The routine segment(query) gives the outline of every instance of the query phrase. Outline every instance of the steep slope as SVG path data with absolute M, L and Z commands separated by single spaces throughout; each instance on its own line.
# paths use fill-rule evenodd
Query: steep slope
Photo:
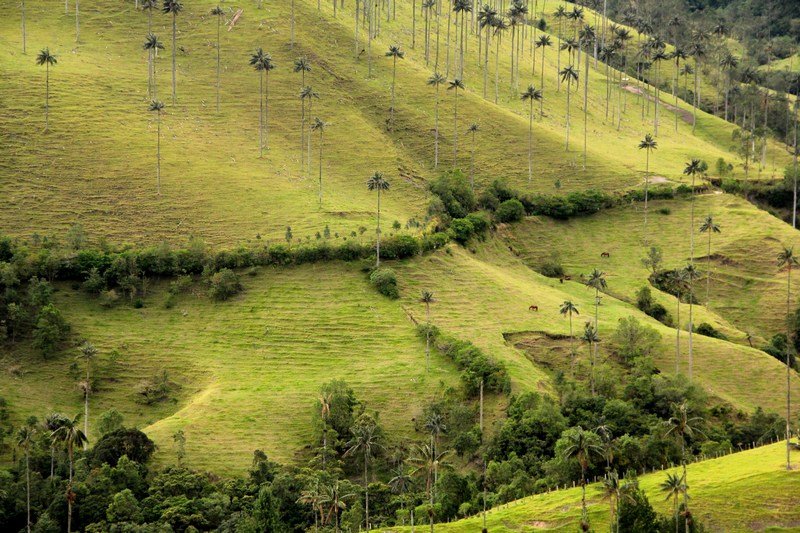
M 797 471 L 787 472 L 779 459 L 783 444 L 779 443 L 689 465 L 687 474 L 692 498 L 690 508 L 707 530 L 712 532 L 781 531 L 797 531 L 800 526 L 800 510 L 795 488 L 800 475 Z M 487 514 L 487 524 L 489 531 L 501 533 L 547 531 L 575 531 L 579 526 L 581 515 L 581 488 L 569 488 L 527 498 L 490 510 Z M 594 483 L 587 488 L 590 522 L 596 531 L 608 529 L 611 519 L 608 501 L 603 499 L 600 486 Z M 668 472 L 660 471 L 639 477 L 639 484 L 656 510 L 667 515 L 672 512 L 671 503 L 664 498 L 659 486 Z M 437 531 L 458 533 L 479 531 L 482 526 L 482 519 L 479 515 L 465 520 L 436 526 Z M 408 528 L 392 528 L 391 532 L 408 531 Z

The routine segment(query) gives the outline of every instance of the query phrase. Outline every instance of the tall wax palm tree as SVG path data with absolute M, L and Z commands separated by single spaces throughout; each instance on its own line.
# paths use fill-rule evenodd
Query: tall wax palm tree
M 165 47 L 155 34 L 149 33 L 142 48 L 148 51 L 148 68 L 149 82 L 148 91 L 153 100 L 157 98 L 156 75 L 155 62 L 157 55 L 157 51 Z
M 290 49 L 294 50 L 295 32 L 295 0 L 290 0 Z
M 454 148 L 453 169 L 457 169 L 458 147 L 458 90 L 466 88 L 460 79 L 457 78 L 449 82 L 448 90 L 454 90 Z
M 646 151 L 646 163 L 645 186 L 644 213 L 644 241 L 647 242 L 648 237 L 647 226 L 648 203 L 650 172 L 650 156 L 652 152 L 658 148 L 658 143 L 649 132 L 639 144 L 638 149 Z
M 543 91 L 545 87 L 544 81 L 545 61 L 545 55 L 546 48 L 552 46 L 552 41 L 549 35 L 542 33 L 544 34 L 540 35 L 535 44 L 535 48 L 541 48 L 541 63 L 540 78 L 541 76 L 540 86 Z M 543 100 L 540 100 L 540 115 L 543 115 Z
M 80 413 L 72 419 L 66 418 L 61 426 L 51 434 L 52 441 L 63 443 L 67 449 L 69 464 L 69 473 L 66 497 L 68 506 L 67 521 L 67 533 L 71 533 L 72 515 L 72 509 L 76 494 L 72 491 L 73 485 L 74 459 L 74 450 L 76 446 L 81 447 L 87 441 L 87 437 L 78 426 L 80 418 Z
M 700 32 L 696 32 L 693 36 L 693 42 L 690 49 L 690 53 L 694 59 L 694 84 L 693 107 L 693 114 L 692 133 L 694 134 L 696 130 L 697 120 L 697 109 L 699 105 L 699 78 L 700 64 L 706 55 L 706 50 L 704 34 Z
M 300 493 L 297 503 L 308 505 L 312 508 L 312 512 L 314 516 L 314 529 L 315 533 L 318 531 L 319 522 L 322 522 L 324 527 L 324 517 L 322 507 L 323 494 L 322 494 L 319 476 L 315 476 L 307 482 L 306 487 Z
M 680 338 L 681 326 L 680 317 L 681 301 L 683 296 L 688 289 L 688 284 L 689 282 L 687 272 L 683 269 L 679 269 L 675 271 L 675 275 L 673 281 L 677 293 L 676 303 L 677 301 L 676 318 L 676 347 L 675 370 L 676 376 L 680 370 Z
M 21 0 L 21 22 L 22 44 L 22 54 L 26 54 L 26 27 L 25 4 L 25 0 Z
M 470 186 L 472 191 L 474 192 L 474 165 L 476 145 L 476 133 L 479 131 L 480 127 L 478 123 L 472 123 L 469 127 L 467 131 L 468 134 L 471 134 L 472 139 L 471 140 L 470 167 Z
M 305 86 L 300 93 L 300 97 L 303 101 L 308 100 L 308 116 L 311 116 L 313 109 L 313 103 L 315 99 L 319 99 L 320 95 L 310 86 Z M 306 168 L 301 168 L 301 171 L 310 173 L 311 167 L 312 138 L 310 134 L 307 139 L 306 162 Z M 304 159 L 302 151 L 300 155 L 301 167 L 304 167 L 303 159 Z
M 61 427 L 69 422 L 68 417 L 59 413 L 49 413 L 46 417 L 42 425 L 43 429 L 50 435 Z M 49 478 L 52 479 L 55 474 L 55 451 L 57 442 L 51 439 L 50 446 L 51 457 L 50 466 L 50 473 Z
M 304 56 L 295 60 L 293 68 L 293 73 L 301 72 L 301 91 L 300 95 L 301 105 L 301 121 L 300 125 L 301 139 L 300 161 L 301 167 L 301 173 L 305 167 L 303 163 L 304 158 L 306 141 L 305 136 L 306 124 L 305 102 L 307 98 L 303 96 L 303 92 L 306 88 L 305 80 L 306 72 L 310 72 L 312 68 L 309 62 Z
M 426 317 L 426 372 L 429 371 L 430 361 L 430 335 L 431 331 L 430 312 L 430 305 L 436 301 L 432 292 L 425 290 L 421 294 L 420 302 L 425 303 Z
M 150 104 L 148 110 L 157 113 L 157 189 L 157 195 L 160 196 L 161 174 L 161 159 L 160 150 L 161 128 L 161 114 L 165 106 L 161 101 L 153 100 Z
M 569 333 L 570 337 L 571 359 L 571 368 L 574 372 L 575 355 L 573 327 L 573 315 L 579 315 L 579 311 L 572 301 L 568 300 L 565 300 L 560 307 L 560 313 L 563 315 L 568 316 L 569 320 Z
M 319 208 L 322 209 L 323 190 L 322 186 L 323 168 L 323 156 L 324 134 L 324 130 L 329 124 L 318 117 L 315 117 L 315 119 L 311 126 L 311 130 L 314 131 L 319 132 L 319 161 L 318 190 Z
M 586 282 L 587 287 L 595 289 L 595 309 L 594 326 L 595 334 L 599 334 L 599 327 L 598 320 L 599 318 L 600 292 L 606 290 L 607 286 L 607 282 L 605 278 L 605 273 L 595 268 L 590 274 Z M 595 341 L 593 352 L 593 357 L 596 358 L 597 344 Z
M 158 0 L 142 0 L 141 5 L 142 9 L 147 11 L 148 15 L 148 33 L 152 33 L 152 12 L 159 9 L 158 4 L 159 4 Z
M 428 498 L 430 508 L 429 515 L 429 523 L 431 532 L 434 532 L 434 523 L 433 508 L 435 500 L 435 481 L 438 476 L 438 469 L 448 466 L 446 460 L 449 454 L 447 451 L 441 452 L 437 452 L 433 446 L 429 444 L 418 445 L 413 456 L 408 459 L 413 467 L 412 475 L 417 476 L 423 476 L 425 481 L 425 492 Z
M 456 71 L 459 79 L 463 79 L 464 75 L 464 55 L 465 41 L 466 15 L 472 12 L 472 7 L 471 0 L 454 0 L 453 4 L 453 8 L 456 18 L 456 22 L 460 27 L 459 50 L 459 57 L 458 68 Z M 459 14 L 462 22 L 458 23 Z
M 30 468 L 30 453 L 34 438 L 36 434 L 35 425 L 29 424 L 20 428 L 17 433 L 17 446 L 23 450 L 25 458 L 25 471 L 26 493 L 26 529 L 27 533 L 31 533 L 31 491 Z
M 380 266 L 380 244 L 381 232 L 380 219 L 381 209 L 380 204 L 382 191 L 387 191 L 390 187 L 389 183 L 380 172 L 375 172 L 372 177 L 371 176 L 367 182 L 368 190 L 377 192 L 377 215 L 376 238 L 376 268 Z
M 263 157 L 263 152 L 264 144 L 263 140 L 264 128 L 264 101 L 263 97 L 264 91 L 263 85 L 264 79 L 264 59 L 265 53 L 262 48 L 258 48 L 255 52 L 252 53 L 250 58 L 249 63 L 259 75 L 260 82 L 259 89 L 259 145 L 260 153 L 259 157 Z
M 90 376 L 91 362 L 97 355 L 98 351 L 91 343 L 87 342 L 80 348 L 81 355 L 80 357 L 84 359 L 86 370 L 86 379 L 79 385 L 84 395 L 84 427 L 83 431 L 85 436 L 89 434 L 89 397 L 91 390 L 91 381 Z M 88 441 L 84 443 L 84 450 L 86 450 L 88 445 Z
M 172 14 L 172 102 L 174 106 L 177 98 L 176 65 L 176 51 L 177 29 L 177 16 L 183 8 L 182 4 L 177 0 L 164 0 L 162 11 L 166 14 Z
M 667 422 L 668 429 L 665 436 L 673 436 L 679 440 L 681 447 L 681 456 L 683 491 L 685 522 L 685 531 L 690 531 L 691 515 L 688 505 L 688 480 L 686 466 L 687 462 L 686 457 L 686 444 L 687 438 L 692 438 L 697 433 L 703 435 L 699 427 L 703 420 L 700 416 L 691 416 L 691 411 L 686 399 L 680 404 L 672 404 L 674 414 Z
M 786 423 L 786 466 L 787 470 L 791 470 L 790 454 L 791 444 L 791 362 L 791 351 L 792 347 L 791 338 L 791 276 L 793 267 L 798 265 L 798 260 L 793 251 L 793 248 L 788 248 L 784 247 L 777 257 L 778 268 L 787 268 L 787 285 L 786 308 L 787 317 L 786 321 L 787 325 L 786 362 L 786 406 L 787 410 Z
M 720 61 L 720 68 L 726 73 L 724 90 L 725 94 L 724 103 L 724 117 L 726 121 L 728 120 L 729 100 L 730 91 L 732 83 L 733 72 L 738 66 L 739 62 L 738 58 L 729 52 L 727 52 Z
M 496 105 L 499 100 L 499 52 L 502 35 L 510 26 L 503 16 L 497 16 L 494 20 L 493 30 L 495 37 L 495 97 L 494 99 Z
M 404 53 L 398 45 L 391 45 L 385 55 L 387 57 L 391 57 L 393 62 L 393 69 L 391 89 L 391 99 L 390 116 L 389 127 L 390 131 L 393 130 L 394 122 L 395 100 L 396 74 L 397 60 L 404 58 Z
M 583 169 L 586 170 L 588 143 L 588 96 L 590 55 L 589 50 L 591 44 L 597 42 L 595 31 L 592 26 L 586 25 L 580 30 L 580 41 L 581 45 L 586 47 L 584 77 L 583 85 L 584 93 L 583 109 L 584 113 L 584 139 L 583 162 Z
M 424 0 L 422 4 L 422 8 L 424 12 L 425 52 L 424 51 L 426 67 L 430 62 L 431 24 L 432 13 L 436 5 L 436 0 Z
M 483 51 L 483 59 L 482 63 L 483 75 L 483 98 L 487 100 L 488 86 L 489 58 L 490 43 L 492 32 L 491 30 L 495 25 L 497 17 L 497 12 L 491 5 L 484 4 L 478 15 L 479 31 L 485 31 L 485 43 Z
M 703 173 L 708 166 L 701 160 L 694 158 L 689 162 L 687 163 L 683 171 L 684 175 L 691 176 L 692 180 L 691 184 L 690 221 L 690 261 L 693 262 L 694 258 L 694 210 L 695 188 L 695 180 L 697 175 Z
M 567 16 L 567 13 L 564 5 L 559 5 L 553 15 L 557 22 L 557 31 L 559 40 L 563 40 L 563 23 Z M 561 55 L 560 48 L 557 52 L 557 67 L 556 71 L 557 75 L 557 79 L 562 70 L 561 67 Z M 560 92 L 560 79 L 557 84 L 557 92 Z
M 605 63 L 606 93 L 605 120 L 608 120 L 611 97 L 611 85 L 612 77 L 610 69 L 610 66 L 616 56 L 616 40 L 612 45 L 607 47 L 605 46 L 601 47 L 599 51 L 599 57 L 602 62 Z
M 522 102 L 529 102 L 529 121 L 528 144 L 528 179 L 529 185 L 532 181 L 533 165 L 533 130 L 534 102 L 542 100 L 542 92 L 540 89 L 536 89 L 533 85 L 529 85 L 526 91 L 521 94 Z
M 414 489 L 415 481 L 413 477 L 413 470 L 409 469 L 402 463 L 392 471 L 392 476 L 388 482 L 389 487 L 393 493 L 399 495 L 401 502 L 401 508 L 404 509 L 410 492 Z M 412 505 L 410 512 L 410 516 L 412 529 L 414 522 L 414 510 Z M 403 519 L 403 526 L 405 524 Z
M 675 131 L 678 132 L 679 112 L 678 90 L 679 78 L 679 74 L 681 71 L 680 61 L 685 61 L 688 57 L 688 53 L 681 47 L 677 46 L 670 55 L 670 58 L 675 60 L 675 70 L 673 82 L 673 93 L 675 110 L 674 114 L 675 124 Z
M 212 9 L 211 14 L 217 17 L 217 22 L 216 62 L 216 110 L 218 114 L 220 110 L 220 93 L 221 71 L 220 66 L 221 44 L 220 33 L 222 20 L 224 16 L 224 11 L 219 5 Z
M 595 382 L 595 369 L 596 347 L 600 340 L 597 330 L 589 320 L 584 325 L 584 331 L 581 340 L 587 343 L 589 349 L 590 371 L 590 390 L 593 397 L 596 393 Z
M 439 86 L 446 82 L 446 78 L 436 71 L 427 81 L 428 86 L 434 86 L 435 90 L 435 103 L 434 107 L 435 115 L 434 142 L 435 162 L 434 168 L 438 168 L 439 154 Z
M 620 531 L 619 524 L 619 514 L 618 510 L 620 501 L 622 484 L 618 474 L 615 470 L 611 472 L 607 473 L 602 482 L 603 498 L 609 500 L 610 508 L 610 512 L 612 519 L 612 523 L 616 525 L 616 531 Z
M 673 514 L 676 525 L 676 533 L 678 533 L 680 529 L 679 518 L 679 499 L 686 490 L 687 488 L 685 485 L 683 477 L 675 473 L 668 473 L 666 479 L 659 485 L 661 492 L 666 494 L 665 500 L 672 500 L 673 504 Z
M 368 474 L 369 462 L 374 452 L 382 447 L 380 430 L 376 421 L 367 415 L 362 415 L 361 419 L 356 421 L 356 423 L 352 429 L 353 437 L 348 443 L 348 448 L 345 453 L 345 457 L 357 454 L 363 455 L 364 461 L 364 480 L 365 502 L 365 521 L 366 529 L 370 530 L 369 511 L 369 478 Z
M 43 65 L 46 67 L 46 83 L 45 106 L 45 131 L 48 131 L 49 125 L 49 73 L 50 67 L 57 64 L 57 59 L 55 55 L 50 53 L 49 48 L 45 48 L 39 52 L 36 58 L 36 64 L 40 66 Z
M 323 425 L 323 453 L 322 460 L 323 470 L 325 470 L 327 454 L 327 445 L 328 423 L 331 413 L 331 404 L 333 397 L 332 392 L 323 392 L 317 397 L 320 404 L 320 414 Z
M 588 513 L 586 503 L 586 486 L 588 481 L 586 477 L 586 473 L 591 462 L 592 456 L 602 456 L 602 448 L 599 436 L 594 432 L 590 430 L 585 430 L 578 425 L 577 427 L 565 432 L 566 445 L 561 451 L 562 457 L 567 460 L 574 459 L 578 462 L 581 468 L 582 508 L 582 529 L 588 532 L 589 524 Z
M 709 214 L 700 227 L 700 233 L 708 233 L 707 262 L 706 287 L 706 306 L 709 307 L 710 297 L 711 265 L 711 252 L 712 234 L 717 233 L 721 233 L 721 229 L 715 222 L 711 214 Z
M 573 80 L 577 85 L 578 79 L 578 73 L 571 64 L 560 72 L 561 81 L 567 83 L 567 95 L 566 118 L 565 124 L 566 132 L 566 151 L 569 151 L 570 123 L 570 103 L 571 87 Z
M 688 379 L 691 383 L 693 374 L 693 315 L 694 293 L 694 281 L 699 277 L 699 273 L 693 263 L 689 263 L 684 269 L 688 288 L 689 308 L 688 338 L 689 342 L 688 375 Z

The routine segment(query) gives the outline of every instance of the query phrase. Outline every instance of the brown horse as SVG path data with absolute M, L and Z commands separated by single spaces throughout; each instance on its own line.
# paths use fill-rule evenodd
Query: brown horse
M 539 310 L 538 306 L 536 305 L 532 305 L 529 307 L 529 311 L 533 311 L 538 312 Z
M 602 252 L 601 254 L 601 258 L 610 258 L 610 253 L 608 252 Z

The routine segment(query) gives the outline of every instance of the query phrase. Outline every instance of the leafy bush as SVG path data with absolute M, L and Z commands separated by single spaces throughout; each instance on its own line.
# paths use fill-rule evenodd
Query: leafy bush
M 60 312 L 53 304 L 49 304 L 41 309 L 36 324 L 34 335 L 34 347 L 40 351 L 45 358 L 54 354 L 60 344 L 66 337 L 70 329 Z
M 450 228 L 450 233 L 455 241 L 461 244 L 465 244 L 473 236 L 475 229 L 472 223 L 466 218 L 456 218 L 451 221 Z
M 369 279 L 371 283 L 375 286 L 379 293 L 392 299 L 396 299 L 399 298 L 399 291 L 397 285 L 397 280 L 395 272 L 389 268 L 377 268 L 371 272 Z
M 387 259 L 403 259 L 412 257 L 419 254 L 420 250 L 420 244 L 418 240 L 411 236 L 407 235 L 397 235 L 381 241 L 381 257 Z
M 519 222 L 525 216 L 525 208 L 519 200 L 515 199 L 511 199 L 505 201 L 500 204 L 495 212 L 495 218 L 502 223 Z
M 696 332 L 702 335 L 723 340 L 727 340 L 727 336 L 726 336 L 711 325 L 711 324 L 704 322 L 697 326 Z
M 121 428 L 105 434 L 94 444 L 91 453 L 91 462 L 95 467 L 106 463 L 112 466 L 116 466 L 118 461 L 123 455 L 136 462 L 142 464 L 146 463 L 155 451 L 155 443 L 139 430 L 134 428 Z
M 490 226 L 490 222 L 488 218 L 482 213 L 475 212 L 477 213 L 471 213 L 465 218 L 472 224 L 474 229 L 474 233 L 477 235 L 481 234 L 488 230 Z
M 653 300 L 650 287 L 644 285 L 637 293 L 637 307 L 646 314 L 669 326 L 673 325 L 672 317 L 663 305 Z
M 215 273 L 209 278 L 209 295 L 214 299 L 220 301 L 226 300 L 244 290 L 237 274 L 228 268 L 225 268 Z
M 431 192 L 438 197 L 447 215 L 452 218 L 464 218 L 469 213 L 473 211 L 477 208 L 477 202 L 469 182 L 460 171 L 452 171 L 441 176 L 430 184 L 430 188 Z
M 510 389 L 510 379 L 504 364 L 489 357 L 478 348 L 468 341 L 463 341 L 442 335 L 437 328 L 428 329 L 423 326 L 418 328 L 418 333 L 424 337 L 430 332 L 430 337 L 437 349 L 453 360 L 461 371 L 461 380 L 467 395 L 473 397 L 479 393 L 481 379 L 484 383 L 484 389 L 499 393 L 508 393 Z
M 554 253 L 540 265 L 539 272 L 543 275 L 550 278 L 563 278 L 565 274 L 565 270 L 561 263 L 560 256 L 556 253 Z
M 653 355 L 661 344 L 661 336 L 656 330 L 649 326 L 641 324 L 634 316 L 629 316 L 620 320 L 617 328 L 612 335 L 611 342 L 613 348 L 617 355 L 629 364 L 634 360 L 641 357 L 649 357 Z

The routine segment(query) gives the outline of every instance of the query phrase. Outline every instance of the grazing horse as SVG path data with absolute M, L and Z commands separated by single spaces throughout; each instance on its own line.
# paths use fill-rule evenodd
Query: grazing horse
M 539 310 L 538 306 L 536 305 L 531 305 L 528 310 L 530 311 L 534 311 L 538 312 Z
M 610 258 L 610 253 L 608 252 L 602 252 L 601 254 L 601 258 Z

